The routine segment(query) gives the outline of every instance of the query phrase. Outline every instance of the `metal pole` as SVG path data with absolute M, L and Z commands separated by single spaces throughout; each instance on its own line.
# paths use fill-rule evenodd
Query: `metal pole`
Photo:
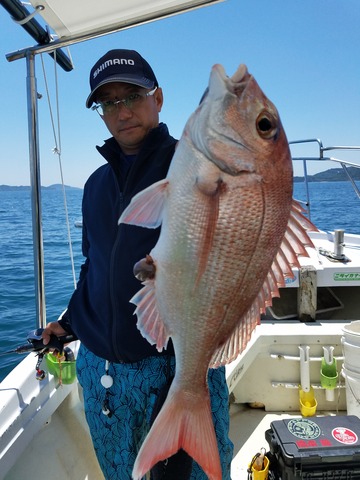
M 309 190 L 308 178 L 307 169 L 307 164 L 306 159 L 303 160 L 304 178 L 305 185 L 307 204 L 307 211 L 309 220 L 311 220 L 311 204 Z
M 38 97 L 36 84 L 35 69 L 35 55 L 29 51 L 26 57 L 27 71 L 27 92 L 28 114 L 29 152 L 32 213 L 33 239 L 34 267 L 35 287 L 36 313 L 36 326 L 44 328 L 46 324 L 45 291 L 44 280 L 44 265 L 43 244 L 42 225 L 40 165 L 38 125 L 37 104 Z
M 159 20 L 207 6 L 207 5 L 219 3 L 224 0 L 199 0 L 194 2 L 190 2 L 190 6 L 187 1 L 180 5 L 176 5 L 176 2 L 168 2 L 170 6 L 159 11 L 155 11 L 152 13 L 142 13 L 136 17 L 131 17 L 128 19 L 114 18 L 114 23 L 107 25 L 106 23 L 101 24 L 100 28 L 88 32 L 62 37 L 49 43 L 37 45 L 30 48 L 35 54 L 53 51 L 58 48 L 61 48 L 106 35 L 155 21 Z M 6 55 L 7 60 L 11 62 L 25 57 L 28 49 L 22 49 Z M 115 16 L 119 17 L 120 13 Z

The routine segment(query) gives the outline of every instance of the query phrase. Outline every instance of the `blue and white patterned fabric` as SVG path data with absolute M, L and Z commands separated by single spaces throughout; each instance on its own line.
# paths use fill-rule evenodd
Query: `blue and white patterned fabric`
M 97 458 L 106 480 L 132 480 L 131 475 L 136 456 L 142 442 L 150 427 L 151 414 L 158 394 L 161 389 L 167 382 L 170 376 L 174 375 L 174 357 L 160 356 L 150 357 L 135 363 L 118 364 L 110 363 L 108 373 L 113 379 L 113 385 L 107 389 L 102 386 L 100 379 L 105 373 L 105 361 L 92 353 L 82 345 L 79 351 L 77 361 L 77 373 L 80 384 L 83 388 L 86 418 L 89 426 Z M 225 368 L 209 370 L 208 382 L 211 396 L 211 405 L 223 472 L 222 480 L 230 480 L 230 468 L 233 452 L 233 445 L 228 436 L 229 425 L 228 404 L 228 393 L 225 377 Z M 206 480 L 207 477 L 199 466 L 194 461 L 190 480 Z M 105 409 L 111 411 L 110 416 L 103 413 L 105 400 Z

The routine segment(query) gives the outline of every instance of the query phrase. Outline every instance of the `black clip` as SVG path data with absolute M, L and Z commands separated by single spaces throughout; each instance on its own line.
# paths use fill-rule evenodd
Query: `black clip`
M 108 417 L 109 418 L 111 418 L 113 414 L 109 407 L 108 397 L 108 393 L 106 393 L 106 395 L 102 405 L 102 413 Z

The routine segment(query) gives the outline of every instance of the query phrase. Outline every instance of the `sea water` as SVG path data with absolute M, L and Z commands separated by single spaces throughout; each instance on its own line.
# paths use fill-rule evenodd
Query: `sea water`
M 37 328 L 35 295 L 33 242 L 30 188 L 0 189 L 0 381 L 25 356 L 20 354 L 2 355 L 1 353 L 27 343 L 26 339 L 28 332 Z M 71 263 L 63 193 L 61 188 L 46 188 L 42 190 L 43 241 L 44 249 L 46 317 L 47 322 L 54 321 L 66 307 L 74 287 L 74 283 Z M 81 252 L 81 229 L 75 227 L 75 221 L 81 219 L 81 211 L 82 189 L 66 189 L 66 197 L 75 267 L 75 278 L 77 278 L 83 258 Z
M 36 318 L 31 216 L 30 189 L 0 189 L 0 354 L 25 343 L 28 332 L 36 328 Z M 44 249 L 46 312 L 47 321 L 55 321 L 67 305 L 74 288 L 74 284 L 69 252 L 69 246 L 62 188 L 47 188 L 42 190 L 43 235 Z M 350 233 L 360 233 L 360 202 L 349 182 L 315 182 L 309 184 L 311 202 L 310 207 L 312 220 L 319 229 L 332 231 L 341 228 Z M 72 247 L 74 255 L 76 279 L 83 259 L 81 252 L 81 229 L 75 227 L 75 221 L 81 219 L 81 211 L 82 189 L 68 189 L 66 194 L 70 225 Z M 0 382 L 15 365 L 21 361 L 24 355 L 11 354 L 0 356 Z M 294 187 L 294 198 L 305 201 L 304 185 L 296 183 Z

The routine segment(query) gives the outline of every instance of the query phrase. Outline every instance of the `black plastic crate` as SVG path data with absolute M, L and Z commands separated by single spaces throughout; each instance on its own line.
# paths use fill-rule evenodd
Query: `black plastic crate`
M 270 448 L 269 456 L 270 462 L 270 468 L 269 479 L 280 480 L 319 480 L 360 480 L 360 419 L 356 416 L 334 416 L 286 419 L 272 422 L 269 430 L 266 431 L 265 436 Z

